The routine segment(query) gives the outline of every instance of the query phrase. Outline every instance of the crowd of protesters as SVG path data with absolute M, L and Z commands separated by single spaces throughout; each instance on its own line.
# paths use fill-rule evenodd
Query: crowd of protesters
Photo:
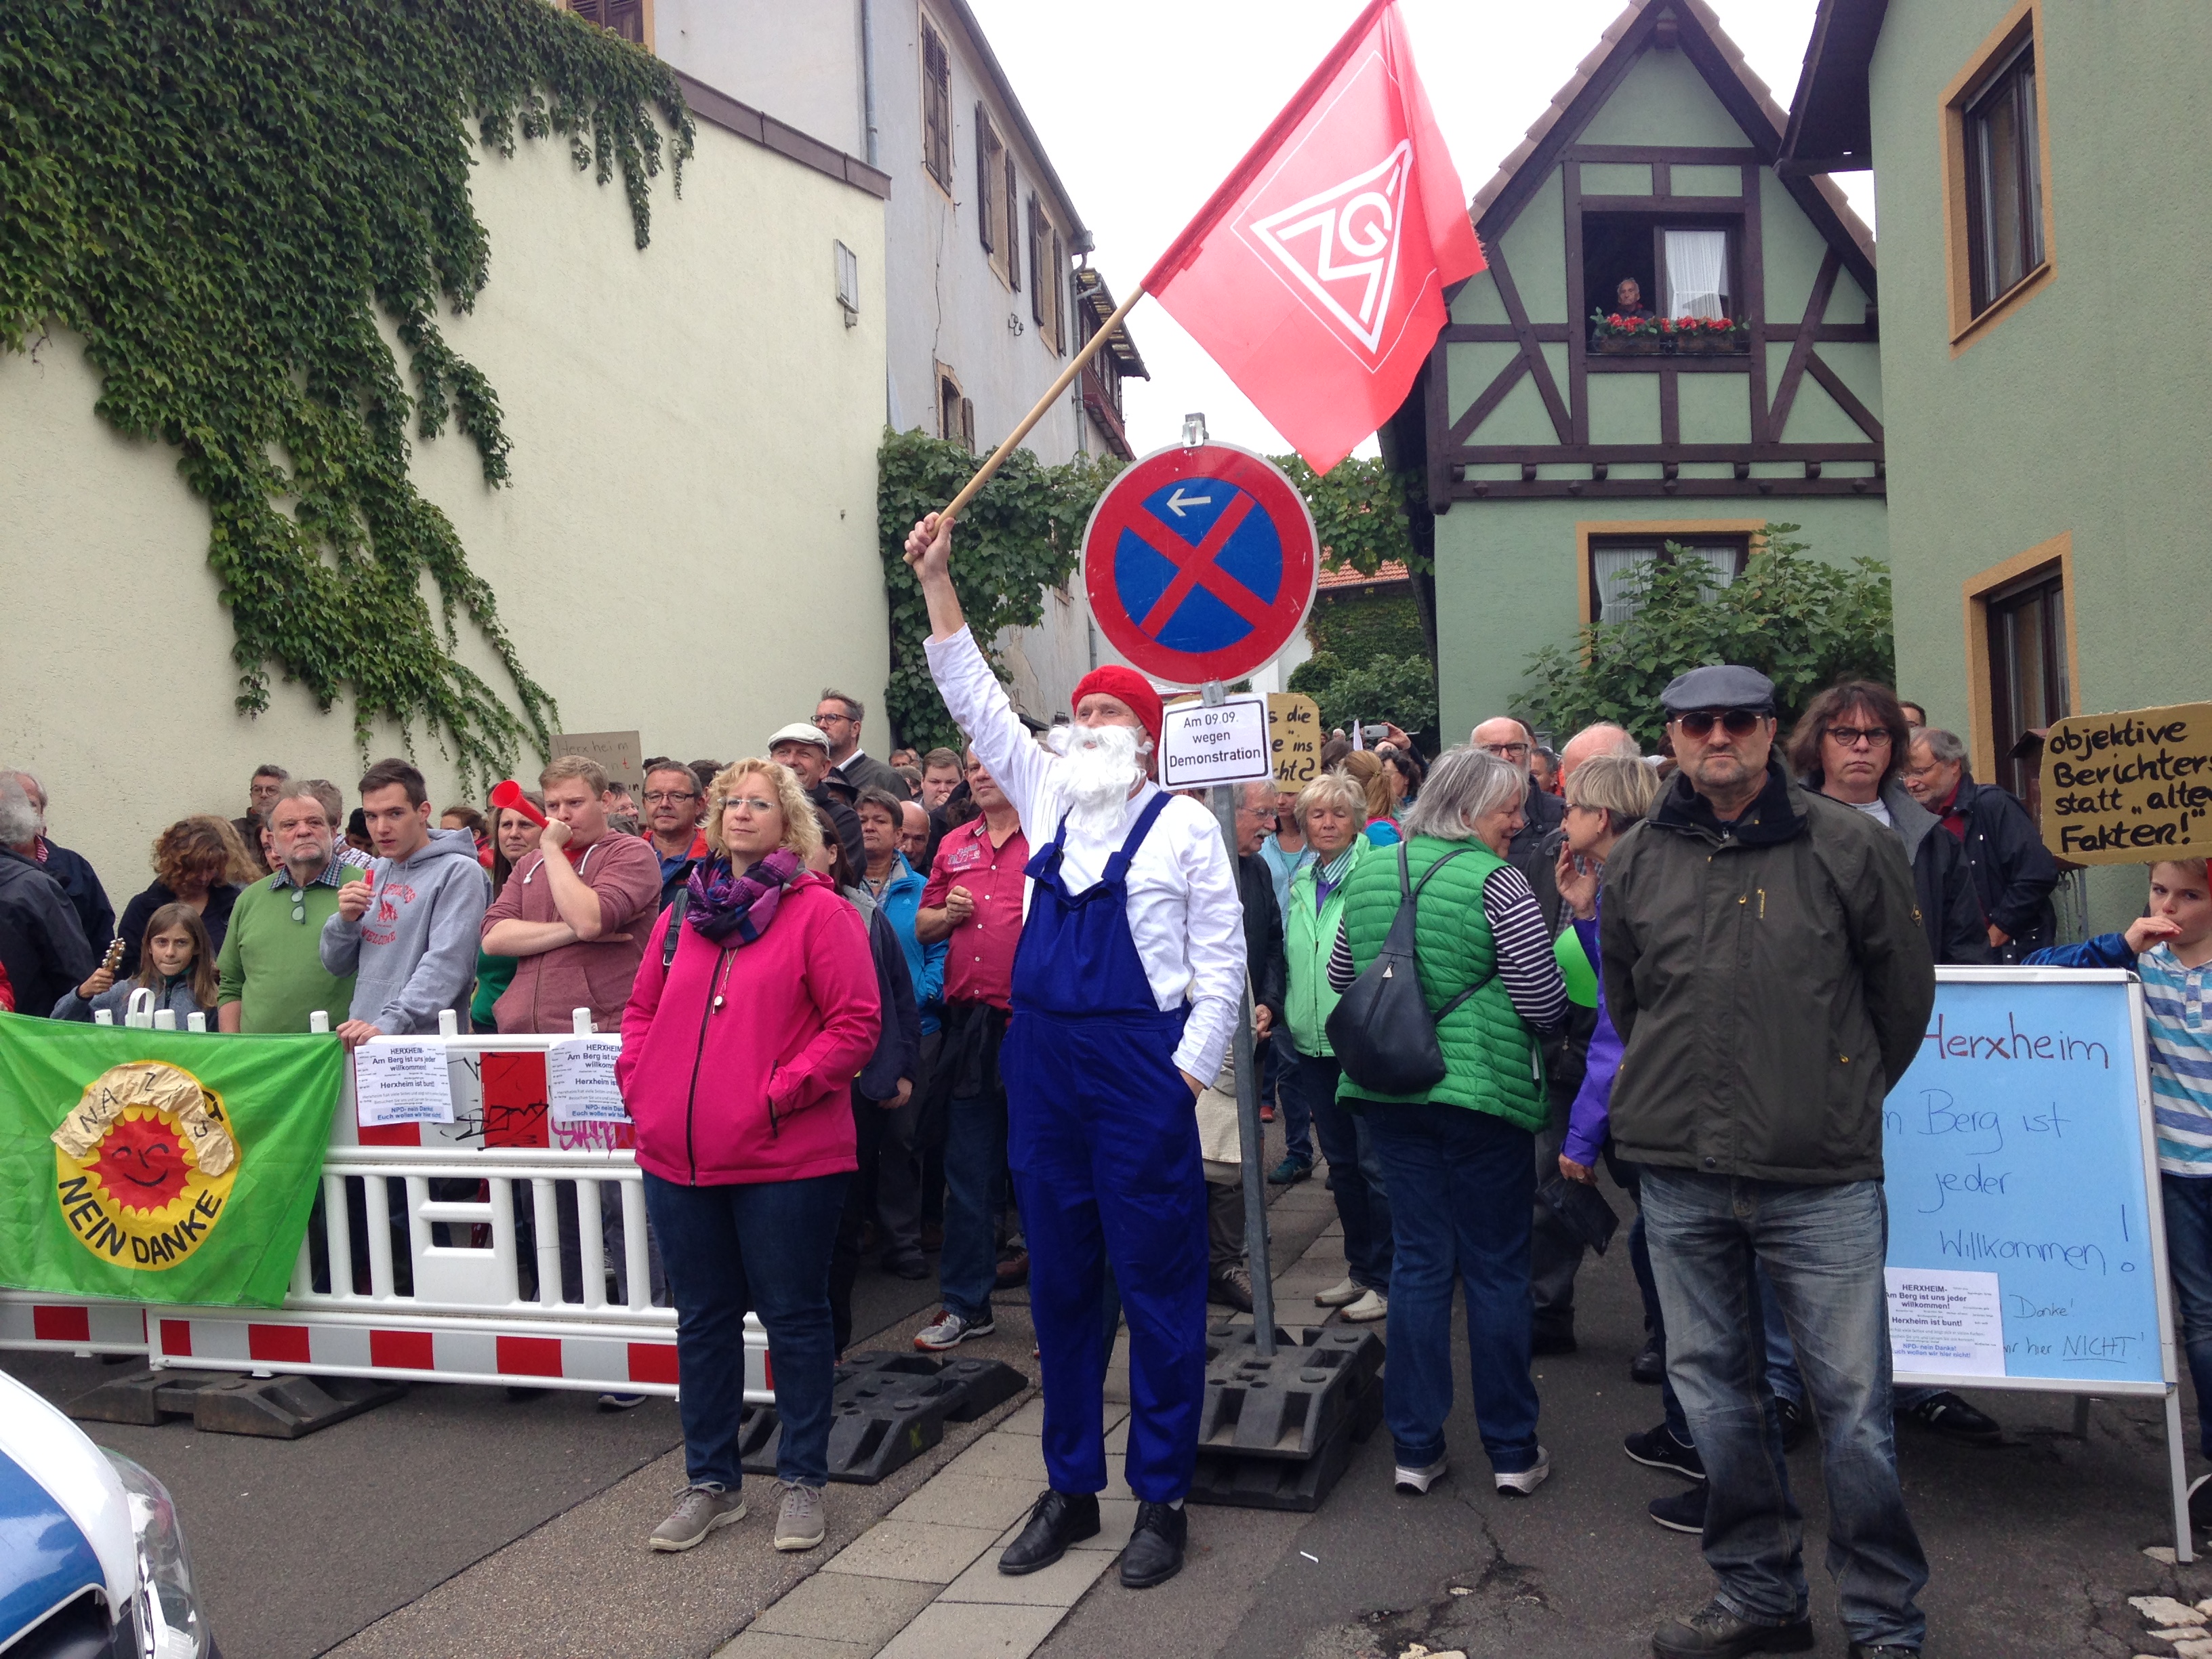
M 1979 1445 L 1999 1426 L 1951 1392 L 1891 1388 L 1882 1284 L 1881 1099 L 1921 1041 L 1937 964 L 2051 959 L 2057 868 L 2019 800 L 1968 775 L 1963 744 L 1871 681 L 1822 691 L 1782 742 L 1772 685 L 1748 668 L 1698 668 L 1666 688 L 1663 757 L 1606 723 L 1551 747 L 1505 716 L 1429 763 L 1395 726 L 1334 736 L 1310 783 L 1239 789 L 1233 856 L 1211 816 L 1150 782 L 1160 701 L 1127 670 L 1097 671 L 1047 734 L 1016 721 L 951 600 L 943 528 L 925 524 L 908 547 L 932 606 L 931 667 L 975 747 L 868 754 L 861 703 L 834 690 L 738 761 L 647 759 L 635 797 L 590 759 L 558 756 L 507 805 L 432 806 L 422 774 L 396 759 L 368 769 L 351 813 L 331 783 L 258 768 L 242 817 L 188 816 L 162 830 L 120 921 L 90 863 L 51 839 L 41 780 L 0 767 L 0 1006 L 73 1020 L 150 1004 L 224 1032 L 305 1031 L 319 1014 L 348 1044 L 440 1030 L 567 1032 L 577 1009 L 624 1040 L 617 1071 L 645 1174 L 654 1296 L 678 1310 L 688 1486 L 651 1546 L 686 1550 L 744 1513 L 737 1443 L 744 1316 L 760 1316 L 776 1359 L 780 1550 L 820 1542 L 832 1380 L 862 1262 L 939 1287 L 916 1346 L 939 1352 L 994 1332 L 993 1293 L 1024 1279 L 1048 1376 L 1047 1491 L 1000 1569 L 1033 1572 L 1096 1530 L 1104 1466 L 1094 1395 L 1118 1316 L 1133 1337 L 1129 1481 L 1143 1504 L 1123 1582 L 1158 1583 L 1182 1564 L 1206 1303 L 1251 1309 L 1228 1030 L 1249 994 L 1266 1117 L 1284 1122 L 1278 1185 L 1327 1168 L 1347 1273 L 1314 1298 L 1325 1315 L 1386 1329 L 1385 1411 L 1401 1492 L 1422 1494 L 1446 1475 L 1455 1296 L 1464 1295 L 1471 1393 L 1496 1491 L 1525 1498 L 1549 1474 L 1531 1357 L 1574 1350 L 1574 1278 L 1613 1225 L 1597 1174 L 1626 1194 L 1646 1335 L 1631 1376 L 1662 1388 L 1662 1422 L 1626 1437 L 1627 1455 L 1691 1481 L 1651 1518 L 1702 1536 L 1720 1593 L 1654 1637 L 1661 1656 L 1784 1650 L 1809 1643 L 1798 1523 L 1780 1453 L 1818 1421 L 1844 1620 L 1857 1653 L 1917 1651 L 1925 1567 L 1895 1470 L 1894 1420 Z M 1441 1069 L 1412 1093 L 1384 1084 L 1351 1013 L 1405 906 Z M 2190 997 L 2212 951 L 2202 863 L 2156 866 L 2151 918 L 2062 959 L 2154 963 Z M 2191 1363 L 2212 1376 L 2212 1303 L 2178 1267 Z M 2181 1136 L 2160 1157 L 2184 1218 L 2211 1153 Z M 2174 1085 L 2212 1122 L 2199 1035 Z M 578 1294 L 574 1193 L 560 1204 L 564 1296 Z

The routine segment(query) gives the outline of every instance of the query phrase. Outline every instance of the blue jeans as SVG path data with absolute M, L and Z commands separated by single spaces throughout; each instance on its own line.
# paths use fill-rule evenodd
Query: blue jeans
M 1465 1284 L 1473 1400 L 1483 1446 L 1496 1473 L 1523 1473 L 1537 1462 L 1538 1396 L 1529 1373 L 1531 1326 L 1528 1277 L 1534 1180 L 1531 1133 L 1488 1113 L 1446 1104 L 1363 1103 L 1364 1118 L 1389 1185 L 1395 1251 L 1389 1290 L 1384 1412 L 1401 1467 L 1424 1468 L 1445 1456 L 1444 1425 L 1452 1403 L 1451 1322 L 1455 1283 Z
M 2200 1453 L 2212 1459 L 2212 1178 L 2181 1176 L 2161 1172 L 2160 1181 L 2170 1276 L 2178 1300 L 2178 1336 L 2184 1346 L 2198 1401 Z
M 1003 1090 L 951 1099 L 947 1109 L 944 1156 L 945 1182 L 944 1240 L 939 1263 L 940 1298 L 946 1310 L 974 1322 L 990 1317 L 992 1292 L 996 1282 L 998 1218 L 1005 1207 L 1008 1112 Z
M 1773 1624 L 1802 1616 L 1808 1602 L 1800 1513 L 1791 1496 L 1765 1368 L 1764 1332 L 1752 1266 L 1763 1267 L 1790 1333 L 1819 1428 L 1831 1522 L 1827 1566 L 1838 1586 L 1841 1620 L 1852 1642 L 1921 1647 L 1926 1622 L 1914 1599 L 1927 1581 L 1928 1565 L 1905 1510 L 1895 1460 L 1884 1266 L 1887 1217 L 1881 1185 L 1870 1180 L 1831 1186 L 1790 1185 L 1646 1166 L 1641 1188 L 1652 1267 L 1666 1317 L 1668 1370 L 1708 1476 L 1704 1555 L 1719 1579 L 1719 1601 L 1739 1617 Z
M 760 1316 L 773 1355 L 772 1376 L 781 1427 L 777 1475 L 787 1484 L 825 1485 L 835 1366 L 829 1286 L 831 1252 L 850 1173 L 784 1182 L 693 1187 L 667 1182 L 647 1171 L 643 1181 L 650 1224 L 660 1241 L 678 1318 L 680 1404 L 690 1483 L 737 1491 L 742 1481 L 738 1442 L 744 1373 L 744 1321 L 748 1310 Z
M 1341 1222 L 1349 1278 L 1361 1287 L 1389 1293 L 1393 1258 L 1392 1218 L 1385 1179 L 1369 1127 L 1359 1115 L 1346 1110 L 1335 1098 L 1341 1068 L 1333 1057 L 1304 1055 L 1290 1045 L 1286 1033 L 1273 1041 L 1283 1045 L 1282 1097 L 1286 1124 L 1309 1118 L 1328 1168 L 1327 1182 Z M 1292 1157 L 1302 1157 L 1293 1144 Z

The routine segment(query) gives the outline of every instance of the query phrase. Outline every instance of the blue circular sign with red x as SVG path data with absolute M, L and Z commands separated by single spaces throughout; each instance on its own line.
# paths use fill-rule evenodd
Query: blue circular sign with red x
M 1316 536 L 1304 501 L 1287 477 L 1263 458 L 1233 446 L 1212 443 L 1158 451 L 1127 469 L 1101 497 L 1086 532 L 1083 561 L 1086 591 L 1099 629 L 1127 661 L 1157 679 L 1188 685 L 1241 678 L 1274 657 L 1295 634 L 1311 603 L 1317 575 Z

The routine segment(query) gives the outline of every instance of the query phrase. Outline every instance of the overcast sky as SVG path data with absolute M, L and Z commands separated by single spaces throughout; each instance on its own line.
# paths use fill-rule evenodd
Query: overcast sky
M 1359 11 L 1364 0 L 1116 0 L 1104 6 L 1054 0 L 969 0 L 1097 246 L 1091 258 L 1119 299 L 1187 222 Z M 1401 0 L 1401 16 L 1467 197 L 1486 182 L 1622 9 L 1622 0 L 1547 0 L 1536 6 L 1496 0 Z M 1164 309 L 1143 301 L 1129 321 L 1152 379 L 1126 384 L 1125 409 L 1133 443 L 1139 455 L 1177 441 L 1185 411 L 1204 411 L 1212 436 L 1270 453 L 1288 446 Z M 1815 0 L 1710 0 L 1729 33 L 1784 107 L 1794 94 Z M 1873 222 L 1869 174 L 1838 177 L 1863 217 Z

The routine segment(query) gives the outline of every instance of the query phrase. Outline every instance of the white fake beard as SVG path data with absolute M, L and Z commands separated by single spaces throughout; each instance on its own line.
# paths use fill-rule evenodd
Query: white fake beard
M 1139 762 L 1139 734 L 1127 726 L 1072 727 L 1064 761 L 1070 797 L 1068 817 L 1072 828 L 1088 839 L 1103 839 L 1117 828 L 1131 790 L 1143 775 Z

